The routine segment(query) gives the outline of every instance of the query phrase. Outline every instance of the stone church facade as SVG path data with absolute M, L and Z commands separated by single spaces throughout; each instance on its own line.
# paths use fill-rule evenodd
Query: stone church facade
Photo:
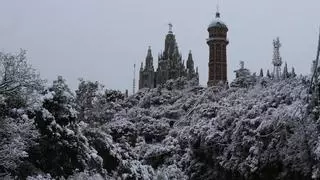
M 191 51 L 189 52 L 187 61 L 186 66 L 179 51 L 175 36 L 172 31 L 172 26 L 173 25 L 169 24 L 169 31 L 165 39 L 165 47 L 163 53 L 159 54 L 158 59 L 158 65 L 156 71 L 153 64 L 153 58 L 152 54 L 151 47 L 149 47 L 145 61 L 145 66 L 141 62 L 141 67 L 139 73 L 139 89 L 146 88 L 154 88 L 164 83 L 168 80 L 172 79 L 176 79 L 180 77 L 186 77 L 188 80 L 195 79 L 198 83 L 199 79 L 199 75 L 197 69 L 194 68 L 194 63 Z

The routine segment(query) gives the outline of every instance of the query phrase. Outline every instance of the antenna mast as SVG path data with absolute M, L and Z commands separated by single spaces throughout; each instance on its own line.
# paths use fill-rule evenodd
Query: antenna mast
M 273 77 L 277 80 L 281 79 L 280 78 L 281 72 L 282 59 L 280 55 L 280 50 L 281 44 L 279 38 L 278 36 L 276 40 L 273 40 L 274 51 L 273 54 L 273 58 L 272 62 L 274 66 L 273 75 Z
M 311 80 L 311 84 L 310 89 L 314 90 L 313 92 L 314 100 L 320 101 L 319 100 L 319 87 L 318 83 L 319 79 L 318 80 L 319 76 L 318 73 L 319 63 L 320 47 L 320 28 L 319 30 L 319 37 L 318 42 L 317 53 L 315 61 L 313 63 L 313 74 Z
M 133 94 L 135 94 L 136 84 L 136 77 L 135 79 L 136 75 L 136 64 L 134 64 L 133 77 Z

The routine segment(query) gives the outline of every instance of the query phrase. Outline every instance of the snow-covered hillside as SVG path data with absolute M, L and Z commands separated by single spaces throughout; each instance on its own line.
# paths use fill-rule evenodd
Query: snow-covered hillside
M 304 77 L 287 79 L 279 82 L 273 82 L 268 79 L 260 79 L 256 86 L 249 88 L 207 88 L 188 86 L 181 88 L 181 82 L 177 81 L 167 83 L 165 88 L 159 89 L 145 89 L 119 103 L 120 107 L 111 120 L 100 127 L 101 132 L 111 135 L 114 157 L 119 165 L 127 168 L 127 173 L 122 172 L 114 165 L 115 176 L 147 179 L 199 179 L 307 179 L 319 177 L 319 154 L 317 122 L 307 112 L 309 100 L 307 90 L 309 85 Z
M 6 115 L 0 134 L 8 138 L 2 143 L 0 168 L 11 173 L 5 177 L 26 177 L 30 180 L 59 178 L 74 179 L 155 179 L 159 180 L 174 179 L 178 180 L 189 179 L 220 179 L 224 180 L 253 179 L 320 179 L 320 153 L 318 109 L 310 106 L 309 79 L 303 76 L 281 80 L 277 82 L 267 78 L 256 78 L 255 85 L 244 88 L 236 87 L 222 87 L 206 88 L 197 86 L 182 79 L 168 82 L 163 86 L 155 89 L 143 89 L 127 98 L 117 91 L 102 91 L 98 83 L 81 81 L 75 97 L 61 78 L 54 82 L 42 98 L 42 105 L 18 110 Z M 11 147 L 16 149 L 17 154 L 5 154 Z M 12 127 L 16 128 L 16 133 L 7 134 Z

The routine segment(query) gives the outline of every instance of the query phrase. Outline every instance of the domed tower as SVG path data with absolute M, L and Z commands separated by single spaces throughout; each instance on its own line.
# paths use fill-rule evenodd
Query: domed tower
M 219 11 L 217 11 L 215 19 L 212 21 L 208 27 L 209 37 L 207 40 L 207 44 L 209 45 L 209 64 L 208 62 L 209 70 L 209 75 L 207 85 L 210 86 L 214 86 L 218 84 L 219 83 L 227 83 L 227 52 L 226 48 L 229 42 L 227 38 L 228 26 L 220 19 L 220 15 Z

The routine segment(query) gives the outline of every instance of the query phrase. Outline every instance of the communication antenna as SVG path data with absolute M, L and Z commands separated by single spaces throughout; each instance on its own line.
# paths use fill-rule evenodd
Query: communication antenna
M 318 96 L 319 90 L 318 83 L 319 79 L 317 78 L 319 78 L 318 71 L 319 64 L 320 48 L 320 28 L 319 31 L 319 37 L 318 42 L 317 53 L 316 58 L 313 65 L 313 72 L 311 80 L 310 91 L 313 86 L 314 90 L 313 88 L 314 92 L 313 91 L 314 96 Z M 318 98 L 317 100 L 319 100 Z
M 133 94 L 135 94 L 136 84 L 136 77 L 135 79 L 136 75 L 136 64 L 134 64 L 133 77 Z
M 281 71 L 282 59 L 280 55 L 280 50 L 281 44 L 278 36 L 273 42 L 274 49 L 273 56 L 272 64 L 274 65 L 273 76 L 276 80 L 279 80 L 280 79 Z

